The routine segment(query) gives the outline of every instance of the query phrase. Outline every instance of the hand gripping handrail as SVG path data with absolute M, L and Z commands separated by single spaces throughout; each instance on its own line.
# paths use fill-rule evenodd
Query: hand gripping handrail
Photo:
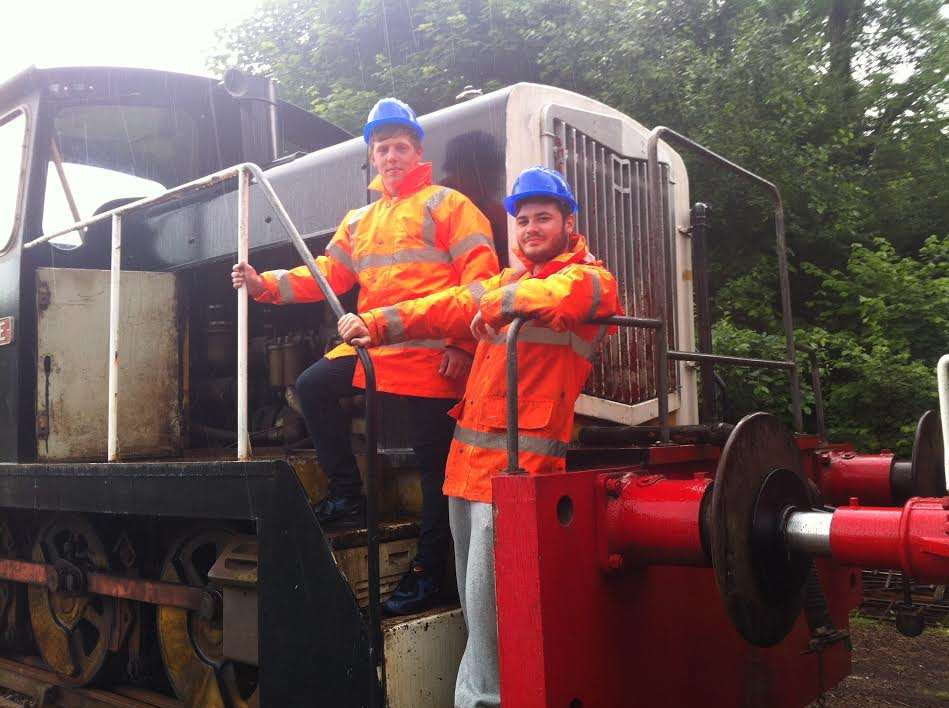
M 783 205 L 780 193 L 776 185 L 692 140 L 665 126 L 657 126 L 650 132 L 647 142 L 647 173 L 649 182 L 647 192 L 650 239 L 657 245 L 662 263 L 654 297 L 659 319 L 666 321 L 665 281 L 671 261 L 666 255 L 666 241 L 662 232 L 662 217 L 658 143 L 662 139 L 690 149 L 701 156 L 766 189 L 774 205 L 775 230 L 783 324 L 786 342 L 786 359 L 782 361 L 744 359 L 688 352 L 670 352 L 670 358 L 677 360 L 705 361 L 752 366 L 764 366 L 788 369 L 793 422 L 797 432 L 803 432 L 803 423 L 799 371 L 796 363 L 794 335 L 787 258 Z
M 516 317 L 509 326 L 506 337 L 506 367 L 507 390 L 506 395 L 507 417 L 507 447 L 508 467 L 505 474 L 523 474 L 527 471 L 519 466 L 518 411 L 518 365 L 517 344 L 520 331 L 527 320 L 522 317 Z M 656 376 L 657 382 L 663 381 L 668 368 L 668 355 L 664 323 L 658 319 L 627 316 L 613 316 L 591 320 L 588 324 L 610 325 L 651 329 L 655 331 L 657 352 L 656 361 Z M 668 397 L 658 395 L 658 401 L 660 428 L 660 441 L 667 444 L 670 440 L 670 433 L 668 411 Z M 664 385 L 657 383 L 657 390 L 661 392 Z
M 142 199 L 77 222 L 67 228 L 23 244 L 24 249 L 30 249 L 56 238 L 108 219 L 112 221 L 112 244 L 110 268 L 110 364 L 108 384 L 108 462 L 119 459 L 117 423 L 118 409 L 119 334 L 122 221 L 124 215 L 142 208 L 176 200 L 186 194 L 213 187 L 236 177 L 238 181 L 237 257 L 239 262 L 247 262 L 249 249 L 249 211 L 251 178 L 256 181 L 337 319 L 346 313 L 323 275 L 277 194 L 259 166 L 252 163 L 242 163 L 176 187 L 156 196 Z M 382 708 L 384 673 L 379 670 L 383 665 L 380 605 L 378 517 L 376 499 L 377 466 L 376 415 L 376 382 L 373 364 L 367 351 L 358 347 L 356 351 L 365 373 L 366 438 L 369 455 L 366 485 L 367 501 L 367 537 L 371 665 L 374 669 L 370 689 L 371 705 Z M 238 459 L 244 461 L 250 458 L 248 426 L 248 295 L 246 286 L 238 290 L 237 344 L 238 348 L 238 423 L 237 427 Z

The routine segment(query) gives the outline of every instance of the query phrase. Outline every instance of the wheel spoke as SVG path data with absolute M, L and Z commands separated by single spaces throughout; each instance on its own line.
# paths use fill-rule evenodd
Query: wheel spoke
M 109 653 L 109 644 L 115 617 L 115 605 L 111 598 L 53 592 L 43 586 L 30 586 L 27 591 L 30 601 L 30 618 L 38 648 L 48 665 L 71 684 L 82 685 L 91 681 L 99 674 Z M 59 561 L 71 563 L 87 571 L 109 572 L 109 565 L 105 547 L 98 533 L 86 519 L 78 515 L 64 514 L 53 519 L 39 534 L 33 546 L 32 557 L 34 561 L 53 563 Z
M 178 696 L 185 704 L 232 708 L 254 708 L 259 705 L 255 667 L 234 664 L 223 656 L 221 620 L 211 621 L 202 619 L 195 613 L 178 608 L 160 607 L 158 611 L 158 626 L 159 642 L 167 674 Z M 184 582 L 193 586 L 202 587 L 208 584 L 208 572 L 223 550 L 235 537 L 234 531 L 224 528 L 202 528 L 189 533 L 173 545 L 166 559 L 162 574 L 162 580 Z

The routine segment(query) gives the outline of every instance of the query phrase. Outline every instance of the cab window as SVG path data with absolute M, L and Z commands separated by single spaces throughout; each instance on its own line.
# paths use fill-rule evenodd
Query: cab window
M 24 112 L 19 110 L 0 118 L 0 253 L 6 251 L 14 239 L 18 218 L 18 206 L 21 188 L 23 164 L 26 154 L 27 120 Z
M 203 172 L 199 162 L 198 133 L 194 120 L 187 112 L 170 107 L 141 106 L 82 105 L 61 108 L 56 115 L 50 144 L 42 227 L 44 234 L 51 234 L 114 206 L 113 202 L 154 196 L 169 188 L 191 180 Z M 50 242 L 61 248 L 73 248 L 81 244 L 80 234 L 72 232 Z

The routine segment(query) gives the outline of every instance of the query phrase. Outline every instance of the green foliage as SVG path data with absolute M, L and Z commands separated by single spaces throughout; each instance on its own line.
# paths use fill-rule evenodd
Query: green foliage
M 890 242 L 878 237 L 871 247 L 854 244 L 846 269 L 827 272 L 807 266 L 821 284 L 810 303 L 817 314 L 815 323 L 798 327 L 796 339 L 818 351 L 827 422 L 833 439 L 853 441 L 865 449 L 895 448 L 898 453 L 909 454 L 916 422 L 922 412 L 937 405 L 934 366 L 949 344 L 949 237 L 930 237 L 915 257 L 900 257 Z M 723 370 L 729 393 L 728 411 L 734 419 L 749 410 L 766 409 L 785 413 L 788 409 L 787 378 L 782 372 Z M 783 358 L 784 338 L 734 324 L 733 314 L 726 314 L 715 326 L 714 338 L 716 351 L 768 358 Z M 751 293 L 743 298 L 738 290 L 732 290 L 729 302 L 733 313 L 739 313 L 745 304 L 752 310 L 759 305 Z M 804 413 L 812 413 L 813 393 L 807 390 Z M 802 361 L 805 384 L 809 379 L 806 363 Z
M 949 234 L 949 170 L 946 165 L 949 103 L 949 21 L 940 0 L 384 0 L 265 0 L 251 19 L 221 32 L 219 48 L 208 64 L 216 74 L 233 65 L 278 79 L 282 95 L 349 129 L 358 131 L 372 103 L 384 95 L 398 95 L 423 113 L 448 105 L 468 83 L 487 91 L 520 81 L 545 82 L 594 97 L 649 126 L 664 123 L 773 181 L 782 190 L 792 273 L 792 295 L 801 340 L 821 345 L 830 423 L 834 432 L 871 446 L 896 444 L 930 399 L 933 357 L 949 350 L 945 288 L 945 239 L 926 239 L 932 234 Z M 772 211 L 766 196 L 695 161 L 689 161 L 690 193 L 713 206 L 710 271 L 717 315 L 717 350 L 780 357 Z M 786 408 L 784 373 L 729 372 L 734 408 Z

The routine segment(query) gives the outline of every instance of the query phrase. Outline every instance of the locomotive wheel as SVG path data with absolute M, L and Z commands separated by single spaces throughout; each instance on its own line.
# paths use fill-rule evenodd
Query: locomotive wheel
M 189 706 L 213 708 L 254 708 L 259 705 L 257 689 L 257 668 L 233 662 L 223 657 L 223 625 L 218 612 L 212 619 L 204 619 L 198 613 L 179 608 L 160 606 L 158 610 L 158 637 L 166 673 L 178 697 Z M 163 565 L 161 580 L 204 588 L 208 583 L 207 575 L 216 559 L 230 542 L 236 538 L 236 533 L 228 528 L 201 528 L 184 535 L 175 542 Z
M 115 620 L 116 604 L 114 598 L 84 593 L 79 588 L 74 592 L 52 591 L 44 587 L 31 585 L 28 590 L 30 618 L 35 641 L 43 658 L 50 668 L 72 685 L 83 685 L 90 682 L 99 675 L 108 657 L 111 637 Z M 32 561 L 50 564 L 67 563 L 86 571 L 109 571 L 109 564 L 105 547 L 98 533 L 83 516 L 63 514 L 54 517 L 39 533 L 32 547 Z
M 755 413 L 742 419 L 734 429 L 722 451 L 713 487 L 709 524 L 712 563 L 717 584 L 732 623 L 745 640 L 758 647 L 768 647 L 778 643 L 791 631 L 802 609 L 805 584 L 810 568 L 809 558 L 786 550 L 781 531 L 788 509 L 811 509 L 810 492 L 800 468 L 800 455 L 793 437 L 775 417 L 765 413 Z
M 8 581 L 0 581 L 0 643 L 6 647 L 16 646 L 19 638 L 19 631 L 21 613 L 23 606 L 23 587 L 16 583 Z M 0 517 L 0 558 L 14 559 L 19 557 L 17 540 L 13 533 L 10 520 L 4 517 Z

